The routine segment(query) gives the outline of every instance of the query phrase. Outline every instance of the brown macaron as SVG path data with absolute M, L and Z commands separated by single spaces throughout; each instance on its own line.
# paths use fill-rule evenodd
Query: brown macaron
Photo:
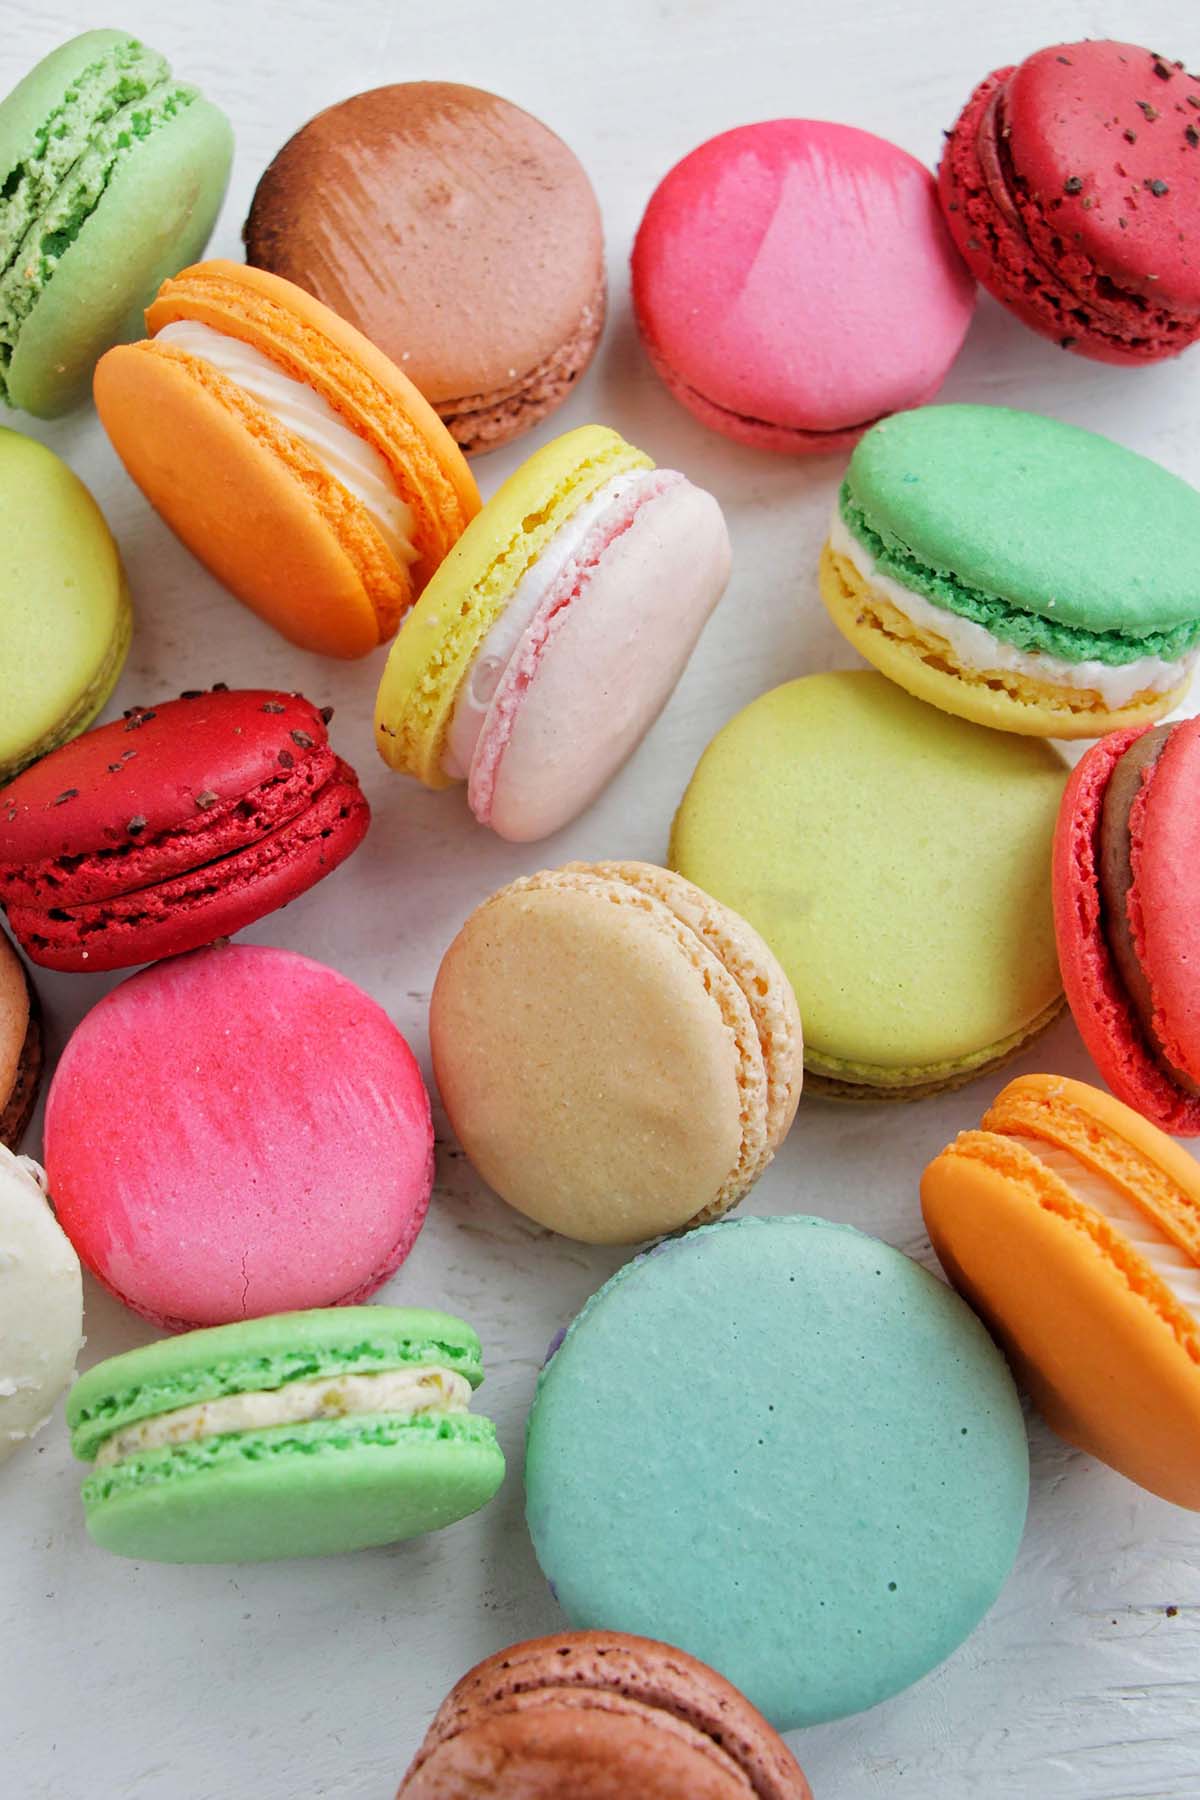
M 38 997 L 18 956 L 6 936 L 0 932 L 0 1146 L 16 1151 L 36 1104 L 43 1066 L 43 1048 Z
M 808 1783 L 782 1739 L 737 1689 L 701 1662 L 665 1644 L 616 1632 L 567 1632 L 522 1643 L 487 1658 L 462 1678 L 443 1702 L 399 1790 L 399 1800 L 631 1800 L 812 1800 Z
M 297 283 L 353 324 L 399 365 L 430 401 L 467 454 L 495 449 L 531 427 L 561 403 L 593 355 L 605 318 L 605 283 L 602 221 L 594 191 L 577 157 L 554 133 L 516 105 L 484 91 L 455 83 L 413 82 L 372 89 L 320 112 L 284 145 L 259 182 L 243 232 L 249 262 Z

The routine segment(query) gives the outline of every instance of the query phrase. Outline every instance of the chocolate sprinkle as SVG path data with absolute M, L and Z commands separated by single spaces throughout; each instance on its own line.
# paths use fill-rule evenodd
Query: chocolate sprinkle
M 229 684 L 222 682 L 214 682 L 211 690 L 213 693 L 229 691 Z
M 137 835 L 146 829 L 147 823 L 147 818 L 143 815 L 136 815 L 128 821 L 126 829 L 129 835 Z
M 279 751 L 277 759 L 279 764 L 286 769 L 294 768 L 295 758 L 287 749 Z
M 328 705 L 320 707 L 319 711 L 320 717 L 325 724 L 329 723 L 334 715 L 334 710 L 333 706 Z
M 309 734 L 299 729 L 292 729 L 289 734 L 293 742 L 302 750 L 309 750 L 313 748 L 315 742 Z
M 52 804 L 58 806 L 63 804 L 78 796 L 79 790 L 76 788 L 69 788 L 61 793 Z
M 1072 60 L 1064 55 L 1060 54 L 1056 56 L 1056 61 L 1061 64 L 1068 66 L 1072 66 Z
M 195 805 L 202 810 L 207 810 L 217 803 L 218 795 L 209 789 L 195 795 Z
M 1082 191 L 1083 183 L 1082 178 L 1073 175 L 1064 182 L 1064 192 L 1072 196 L 1078 194 Z
M 194 700 L 203 697 L 203 690 L 183 690 L 179 697 L 182 700 Z
M 266 702 L 261 706 L 261 711 L 266 714 L 283 714 L 286 710 L 283 704 L 276 702 Z
M 1189 123 L 1185 128 L 1184 136 L 1191 147 L 1195 148 L 1200 146 L 1200 133 L 1197 128 Z
M 1137 135 L 1135 131 L 1131 129 L 1126 129 L 1123 134 L 1126 141 L 1131 144 L 1136 144 L 1137 140 Z
M 1148 122 L 1153 122 L 1158 119 L 1160 115 L 1155 107 L 1148 101 L 1139 100 L 1135 103 L 1143 113 Z
M 121 772 L 124 766 L 123 762 L 117 762 L 107 765 L 109 772 L 116 773 Z
M 1153 63 L 1153 70 L 1156 76 L 1165 81 L 1172 78 L 1173 70 L 1161 59 L 1155 59 Z
M 1169 193 L 1169 189 L 1168 184 L 1160 179 L 1147 180 L 1144 184 L 1155 197 L 1161 197 Z
M 1197 110 L 1200 110 L 1200 95 L 1189 93 L 1186 97 L 1187 103 Z

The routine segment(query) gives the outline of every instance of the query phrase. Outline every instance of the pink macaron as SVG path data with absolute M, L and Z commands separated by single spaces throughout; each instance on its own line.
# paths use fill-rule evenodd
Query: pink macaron
M 655 368 L 673 394 L 705 424 L 744 444 L 790 454 L 840 451 L 883 415 L 929 401 L 941 385 L 968 329 L 976 290 L 941 218 L 932 174 L 906 152 L 873 134 L 839 124 L 785 118 L 730 130 L 702 144 L 667 173 L 650 200 L 635 241 L 632 260 L 633 296 L 638 324 Z
M 409 1253 L 425 1218 L 432 1186 L 433 1142 L 429 1098 L 417 1063 L 403 1037 L 380 1006 L 341 974 L 303 956 L 275 948 L 221 944 L 152 966 L 121 983 L 87 1014 L 64 1049 L 47 1101 L 44 1158 L 59 1221 L 85 1265 L 124 1303 L 167 1330 L 216 1325 L 272 1313 L 360 1301 L 381 1285 Z

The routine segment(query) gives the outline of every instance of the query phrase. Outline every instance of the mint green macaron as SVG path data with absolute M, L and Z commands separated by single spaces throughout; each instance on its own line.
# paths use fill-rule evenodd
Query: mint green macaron
M 486 1505 L 504 1480 L 504 1462 L 491 1421 L 468 1411 L 471 1393 L 483 1380 L 482 1352 L 475 1332 L 461 1320 L 437 1312 L 362 1305 L 284 1314 L 184 1334 L 110 1359 L 87 1372 L 73 1388 L 66 1410 L 75 1455 L 93 1465 L 82 1487 L 88 1533 L 99 1545 L 125 1557 L 172 1563 L 248 1562 L 323 1555 L 390 1543 L 447 1526 Z
M 175 79 L 165 58 L 119 30 L 97 30 L 81 35 L 48 54 L 0 104 L 0 400 L 47 419 L 68 411 L 87 397 L 94 363 L 110 345 L 144 335 L 143 312 L 163 280 L 202 255 L 223 199 L 232 157 L 232 132 L 226 117 L 191 85 Z
M 102 709 L 119 677 L 132 635 L 132 609 L 118 548 L 94 498 L 63 461 L 39 443 L 15 431 L 0 429 L 0 506 L 4 521 L 4 552 L 0 562 L 0 785 L 12 779 L 23 767 L 81 733 Z

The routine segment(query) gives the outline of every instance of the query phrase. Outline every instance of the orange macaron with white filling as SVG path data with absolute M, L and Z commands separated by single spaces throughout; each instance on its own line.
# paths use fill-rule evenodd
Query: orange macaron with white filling
M 289 281 L 234 263 L 210 260 L 166 281 L 146 313 L 148 339 L 110 350 L 96 367 L 94 389 L 100 419 L 130 475 L 176 534 L 235 595 L 294 643 L 319 653 L 356 658 L 387 640 L 481 504 L 465 459 L 439 418 L 404 374 L 355 329 Z
M 1033 1074 L 1009 1083 L 986 1112 L 979 1130 L 964 1131 L 924 1170 L 921 1203 L 933 1245 L 952 1283 L 988 1323 L 1048 1423 L 1070 1443 L 1096 1456 L 1162 1498 L 1200 1511 L 1200 1164 L 1161 1130 L 1103 1091 L 1066 1078 Z

